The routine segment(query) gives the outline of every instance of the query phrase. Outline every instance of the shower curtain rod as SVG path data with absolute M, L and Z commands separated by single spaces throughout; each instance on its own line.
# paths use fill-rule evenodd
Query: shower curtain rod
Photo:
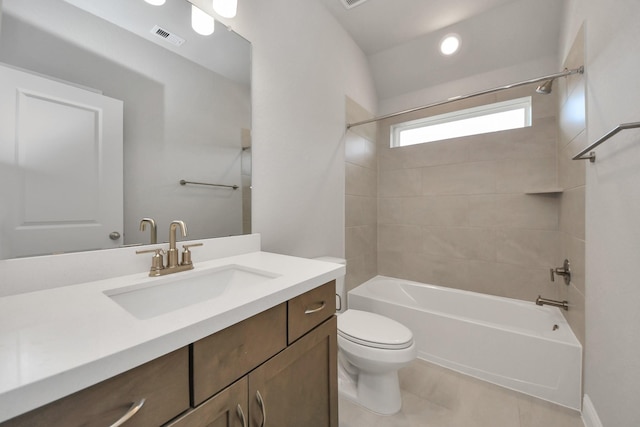
M 553 80 L 575 74 L 584 74 L 584 65 L 577 68 L 568 70 L 557 73 L 524 81 L 490 89 L 480 91 L 465 95 L 452 97 L 445 100 L 398 112 L 392 113 L 366 120 L 347 124 L 347 130 L 353 127 L 371 123 L 405 114 L 414 112 L 446 104 L 453 102 L 500 91 L 526 85 L 549 80 Z

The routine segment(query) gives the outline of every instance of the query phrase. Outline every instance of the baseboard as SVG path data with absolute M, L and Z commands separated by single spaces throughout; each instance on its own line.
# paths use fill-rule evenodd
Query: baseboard
M 604 427 L 598 416 L 594 406 L 592 402 L 587 394 L 585 394 L 583 400 L 583 404 L 582 417 L 585 427 Z

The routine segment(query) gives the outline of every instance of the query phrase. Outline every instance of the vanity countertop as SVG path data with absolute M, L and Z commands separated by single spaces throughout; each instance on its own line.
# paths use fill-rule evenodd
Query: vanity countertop
M 231 264 L 274 273 L 278 276 L 263 283 L 249 293 L 240 293 L 233 299 L 210 299 L 158 316 L 143 320 L 136 318 L 107 296 L 103 292 L 137 283 L 156 280 L 146 272 L 76 285 L 66 286 L 0 298 L 0 422 L 36 408 L 140 365 L 207 336 L 330 281 L 345 273 L 345 267 L 337 264 L 264 252 L 252 252 L 243 254 L 196 263 L 194 270 L 170 275 L 175 278 Z

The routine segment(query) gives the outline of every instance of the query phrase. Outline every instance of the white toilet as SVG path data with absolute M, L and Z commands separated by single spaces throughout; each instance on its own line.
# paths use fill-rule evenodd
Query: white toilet
M 352 309 L 344 310 L 346 305 L 346 295 L 343 276 L 336 280 L 338 327 L 338 356 L 339 394 L 344 397 L 374 412 L 385 415 L 390 415 L 400 411 L 402 404 L 397 371 L 416 358 L 416 348 L 411 330 L 398 322 L 378 314 Z M 347 264 L 344 259 L 328 257 L 320 257 L 315 259 L 334 263 Z

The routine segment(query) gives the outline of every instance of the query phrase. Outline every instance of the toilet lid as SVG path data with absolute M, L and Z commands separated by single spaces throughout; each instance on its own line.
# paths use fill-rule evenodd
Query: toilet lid
M 409 347 L 413 342 L 413 335 L 410 329 L 398 322 L 389 318 L 373 313 L 357 310 L 349 309 L 338 316 L 338 334 L 347 340 L 370 347 L 390 349 L 401 349 Z

